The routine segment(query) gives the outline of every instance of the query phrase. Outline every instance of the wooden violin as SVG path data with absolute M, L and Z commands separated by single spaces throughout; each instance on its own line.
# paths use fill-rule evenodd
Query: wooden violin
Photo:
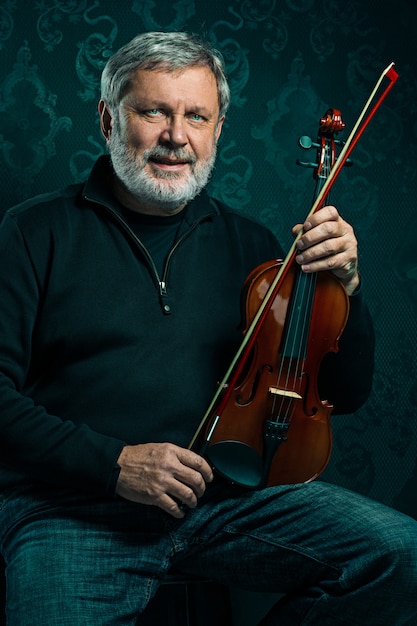
M 330 419 L 332 407 L 318 392 L 318 372 L 325 353 L 338 350 L 338 341 L 348 318 L 349 299 L 345 289 L 331 272 L 303 273 L 296 261 L 296 242 L 303 233 L 299 233 L 285 260 L 263 263 L 251 272 L 242 288 L 242 306 L 245 324 L 242 343 L 199 426 L 189 447 L 207 458 L 216 471 L 231 482 L 254 489 L 272 485 L 311 481 L 320 475 L 330 459 L 332 438 Z M 339 110 L 329 109 L 320 121 L 317 144 L 317 161 L 314 165 L 316 182 L 315 198 L 308 216 L 323 207 L 336 176 L 365 128 L 398 76 L 391 64 L 382 74 L 351 134 L 337 158 L 335 135 L 345 127 Z M 364 118 L 385 75 L 391 81 L 364 122 Z

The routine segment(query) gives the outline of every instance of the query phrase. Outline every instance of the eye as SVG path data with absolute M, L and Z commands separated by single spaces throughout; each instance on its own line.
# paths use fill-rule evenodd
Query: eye
M 155 108 L 154 109 L 150 109 L 146 111 L 147 114 L 151 116 L 155 116 L 161 114 L 161 111 L 159 109 Z
M 197 113 L 191 113 L 189 117 L 190 120 L 194 122 L 199 122 L 204 121 L 205 118 L 201 115 Z

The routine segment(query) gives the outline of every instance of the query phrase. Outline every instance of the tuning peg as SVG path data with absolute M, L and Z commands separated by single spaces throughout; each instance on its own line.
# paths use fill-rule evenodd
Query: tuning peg
M 299 138 L 298 142 L 301 148 L 305 149 L 306 150 L 313 148 L 312 147 L 318 148 L 321 146 L 317 143 L 312 141 L 312 139 L 308 136 L 303 135 Z
M 296 164 L 301 166 L 304 167 L 315 168 L 317 167 L 317 163 L 311 162 L 305 162 L 298 159 L 296 160 Z

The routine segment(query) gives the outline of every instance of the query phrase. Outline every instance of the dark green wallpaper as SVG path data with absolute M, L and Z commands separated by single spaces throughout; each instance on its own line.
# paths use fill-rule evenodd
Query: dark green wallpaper
M 310 171 L 296 165 L 296 158 L 307 158 L 296 145 L 300 134 L 315 136 L 320 118 L 329 106 L 341 109 L 348 133 L 382 70 L 393 60 L 400 78 L 353 153 L 353 167 L 343 169 L 330 198 L 354 226 L 360 243 L 361 270 L 377 332 L 377 365 L 373 395 L 358 414 L 333 418 L 334 452 L 323 478 L 339 483 L 417 516 L 417 384 L 415 351 L 417 302 L 416 190 L 417 100 L 417 9 L 414 0 L 362 0 L 117 0 L 0 0 L 0 158 L 1 212 L 29 196 L 81 180 L 103 148 L 96 109 L 100 71 L 111 53 L 138 32 L 153 30 L 191 30 L 205 35 L 224 52 L 233 93 L 233 102 L 221 142 L 217 167 L 210 185 L 212 193 L 231 206 L 266 221 L 287 248 L 291 242 L 290 227 L 307 215 L 314 187 Z

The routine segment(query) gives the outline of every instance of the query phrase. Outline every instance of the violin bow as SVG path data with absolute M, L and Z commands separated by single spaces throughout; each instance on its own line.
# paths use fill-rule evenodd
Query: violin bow
M 218 406 L 215 417 L 208 433 L 204 440 L 200 454 L 204 455 L 205 450 L 209 443 L 217 423 L 224 409 L 237 382 L 257 337 L 257 330 L 261 327 L 263 320 L 268 313 L 276 294 L 296 252 L 296 243 L 303 233 L 301 229 L 295 238 L 291 247 L 276 276 L 272 282 L 258 310 L 245 334 L 242 342 L 223 379 L 219 384 L 217 391 L 194 435 L 189 447 L 191 449 L 198 439 L 209 418 L 213 415 L 213 411 L 221 395 L 223 396 Z M 320 208 L 334 183 L 340 171 L 371 120 L 394 85 L 399 76 L 394 67 L 393 61 L 381 74 L 363 108 L 328 176 L 323 186 L 306 218 L 307 219 Z M 378 97 L 378 93 L 385 78 L 389 80 L 388 84 Z

